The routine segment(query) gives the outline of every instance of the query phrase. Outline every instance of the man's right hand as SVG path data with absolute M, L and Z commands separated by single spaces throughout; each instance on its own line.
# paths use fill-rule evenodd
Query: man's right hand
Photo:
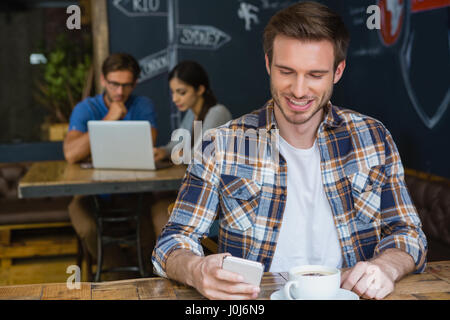
M 107 114 L 103 120 L 114 121 L 119 120 L 124 118 L 127 113 L 127 110 L 124 103 L 120 101 L 112 101 L 109 107 L 109 110 Z
M 154 157 L 154 161 L 161 161 L 167 158 L 167 153 L 165 149 L 161 148 L 154 147 L 153 149 Z
M 243 300 L 252 299 L 256 299 L 260 291 L 259 287 L 242 282 L 244 277 L 236 273 L 222 269 L 222 263 L 225 256 L 230 256 L 229 252 L 224 254 L 215 254 L 204 257 L 200 257 L 194 266 L 192 272 L 192 285 L 203 295 L 209 299 Z

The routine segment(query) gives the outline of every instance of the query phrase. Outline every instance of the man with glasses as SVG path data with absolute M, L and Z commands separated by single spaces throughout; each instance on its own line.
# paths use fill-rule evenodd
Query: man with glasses
M 153 143 L 155 146 L 157 133 L 156 114 L 152 101 L 148 97 L 132 95 L 140 72 L 140 68 L 137 62 L 130 54 L 117 53 L 109 56 L 102 65 L 101 83 L 104 88 L 104 92 L 93 97 L 89 97 L 77 104 L 73 110 L 70 118 L 69 131 L 64 141 L 63 149 L 66 160 L 70 163 L 75 163 L 87 159 L 90 155 L 90 145 L 87 124 L 89 120 L 119 121 L 124 120 L 144 120 L 149 121 L 151 125 Z M 94 204 L 91 197 L 81 196 L 75 196 L 69 206 L 69 214 L 74 228 L 93 258 L 97 259 L 97 229 L 94 214 Z M 112 206 L 127 204 L 134 201 L 132 195 L 102 195 L 97 198 Z M 110 251 L 107 246 L 104 257 L 104 265 L 112 264 L 117 265 L 117 258 L 121 256 L 119 248 L 111 249 L 117 251 Z
M 149 98 L 142 96 L 136 96 L 131 94 L 135 87 L 140 72 L 140 68 L 136 60 L 130 55 L 121 53 L 117 53 L 109 56 L 104 62 L 102 68 L 101 83 L 105 90 L 102 94 L 87 98 L 75 106 L 70 118 L 69 131 L 64 142 L 64 153 L 66 160 L 70 163 L 74 163 L 86 159 L 90 154 L 89 136 L 87 130 L 87 122 L 90 120 L 106 120 L 110 121 L 123 120 L 149 120 L 152 130 L 153 143 L 155 146 L 157 133 L 156 114 L 153 104 Z

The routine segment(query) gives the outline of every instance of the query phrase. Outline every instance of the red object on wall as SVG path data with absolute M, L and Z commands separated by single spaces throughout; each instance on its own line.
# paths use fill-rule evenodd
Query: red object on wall
M 384 45 L 389 46 L 393 45 L 398 39 L 402 29 L 404 17 L 405 9 L 404 0 L 396 0 L 392 1 L 384 0 L 379 0 L 378 5 L 380 9 L 381 21 L 381 28 L 379 31 Z
M 416 12 L 435 9 L 443 7 L 450 6 L 450 0 L 412 0 L 411 10 L 412 12 Z

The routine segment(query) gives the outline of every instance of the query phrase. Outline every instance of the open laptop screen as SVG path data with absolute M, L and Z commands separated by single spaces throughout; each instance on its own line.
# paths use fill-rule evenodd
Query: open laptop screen
M 153 154 L 153 148 L 151 134 L 151 127 L 149 121 L 88 121 L 88 129 L 90 142 L 91 154 L 94 168 L 103 169 L 134 169 L 155 170 L 155 164 Z

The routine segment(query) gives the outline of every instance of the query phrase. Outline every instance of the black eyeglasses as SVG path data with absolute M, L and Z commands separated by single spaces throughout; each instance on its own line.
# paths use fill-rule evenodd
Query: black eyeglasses
M 120 87 L 123 87 L 124 91 L 126 89 L 132 89 L 135 83 L 120 83 L 112 81 L 107 80 L 105 79 L 108 85 L 111 89 L 116 90 Z

